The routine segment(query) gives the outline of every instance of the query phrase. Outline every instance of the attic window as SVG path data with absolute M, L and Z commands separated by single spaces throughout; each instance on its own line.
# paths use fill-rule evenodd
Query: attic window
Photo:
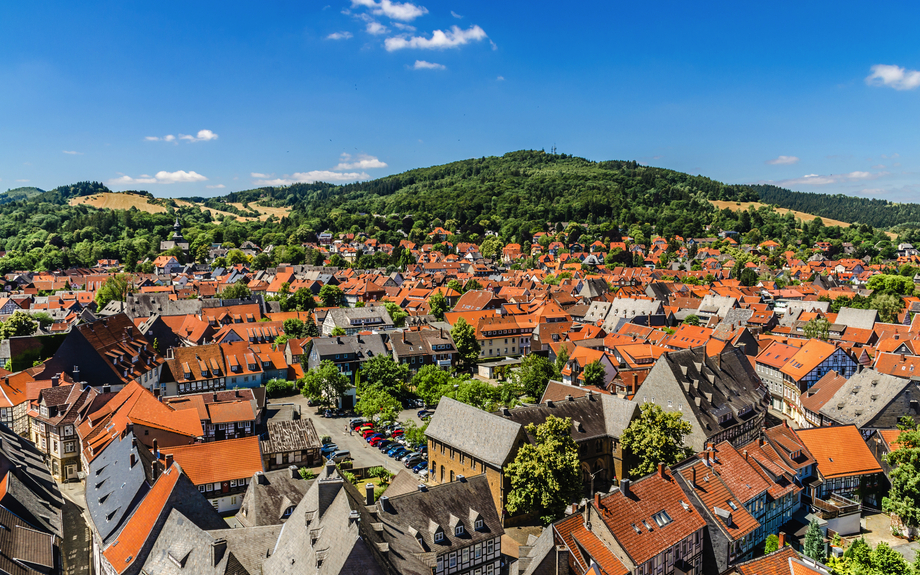
M 464 533 L 464 528 L 462 524 L 455 526 L 455 535 L 458 536 L 462 536 Z
M 475 523 L 475 528 L 476 530 L 480 530 L 483 528 L 483 524 L 484 524 L 482 519 L 477 519 Z
M 443 542 L 444 536 L 443 532 L 441 531 L 437 531 L 434 536 L 434 542 L 439 543 Z
M 729 499 L 728 501 L 727 499 L 727 503 L 732 510 L 736 510 L 738 509 L 737 506 L 733 500 Z
M 632 523 L 631 526 L 635 531 L 637 534 L 641 534 L 641 529 L 634 523 Z
M 672 520 L 668 513 L 664 510 L 663 510 L 651 516 L 658 526 L 662 527 L 673 521 Z

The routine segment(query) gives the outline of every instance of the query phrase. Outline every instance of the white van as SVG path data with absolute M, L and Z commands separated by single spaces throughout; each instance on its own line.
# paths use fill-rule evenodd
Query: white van
M 329 455 L 327 459 L 332 461 L 335 463 L 339 463 L 345 460 L 351 459 L 350 451 L 346 450 L 339 450 Z

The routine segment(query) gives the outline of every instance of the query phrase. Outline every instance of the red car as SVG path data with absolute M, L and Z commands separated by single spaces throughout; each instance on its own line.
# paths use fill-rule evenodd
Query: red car
M 392 430 L 391 437 L 399 437 L 403 435 L 404 431 L 403 429 L 397 429 L 393 431 Z
M 372 435 L 378 432 L 373 429 L 369 429 L 362 432 L 362 438 L 366 439 L 371 435 Z
M 376 447 L 380 444 L 379 443 L 386 440 L 386 438 L 381 436 L 382 437 L 378 437 L 371 440 L 370 444 L 372 447 Z
M 373 424 L 369 423 L 364 423 L 356 428 L 356 429 L 359 433 L 363 433 L 363 432 L 368 430 L 369 429 L 373 429 Z

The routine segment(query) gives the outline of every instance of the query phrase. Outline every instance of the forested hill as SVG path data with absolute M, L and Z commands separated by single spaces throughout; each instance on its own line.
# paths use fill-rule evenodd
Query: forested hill
M 771 185 L 753 185 L 749 186 L 758 193 L 761 202 L 825 217 L 853 223 L 864 223 L 874 227 L 890 228 L 904 224 L 914 224 L 914 227 L 920 226 L 920 204 L 910 203 L 899 204 L 880 199 L 859 198 L 840 194 L 829 194 L 798 192 Z
M 13 189 L 9 189 L 4 192 L 0 192 L 0 204 L 2 204 L 16 201 L 28 199 L 44 193 L 44 190 L 33 187 L 20 187 Z
M 665 169 L 642 166 L 633 161 L 594 162 L 564 154 L 548 154 L 541 151 L 517 151 L 498 157 L 486 157 L 413 170 L 371 181 L 339 186 L 324 184 L 300 184 L 279 188 L 264 188 L 228 194 L 226 201 L 247 203 L 258 200 L 275 205 L 289 205 L 304 216 L 306 225 L 314 231 L 330 227 L 342 229 L 343 220 L 360 214 L 407 215 L 427 221 L 437 218 L 461 230 L 488 227 L 501 231 L 505 238 L 529 237 L 531 229 L 544 227 L 546 222 L 585 222 L 591 224 L 606 222 L 626 227 L 636 223 L 653 223 L 658 233 L 666 235 L 699 235 L 711 220 L 715 209 L 706 200 L 715 199 L 751 201 L 758 197 L 748 186 L 727 185 L 710 179 Z

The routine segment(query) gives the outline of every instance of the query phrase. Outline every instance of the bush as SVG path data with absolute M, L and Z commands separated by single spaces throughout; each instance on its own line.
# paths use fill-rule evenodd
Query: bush
M 348 471 L 343 471 L 341 472 L 344 479 L 350 483 L 354 484 L 356 480 L 356 478 L 354 474 Z
M 269 398 L 279 397 L 293 393 L 295 389 L 295 383 L 291 381 L 287 381 L 279 379 L 273 379 L 266 383 L 266 393 Z
M 299 473 L 302 479 L 307 480 L 311 480 L 316 478 L 316 474 L 311 470 L 307 468 L 303 467 L 299 469 Z
M 385 468 L 381 466 L 375 466 L 377 467 L 370 468 L 367 473 L 368 477 L 376 478 L 380 479 L 380 484 L 388 484 L 390 480 L 394 474 Z
M 374 489 L 374 501 L 378 501 L 381 495 L 383 495 L 387 488 L 387 486 L 385 485 L 381 485 Z
M 331 436 L 327 435 L 322 435 L 320 438 L 323 445 L 330 443 L 331 443 Z

